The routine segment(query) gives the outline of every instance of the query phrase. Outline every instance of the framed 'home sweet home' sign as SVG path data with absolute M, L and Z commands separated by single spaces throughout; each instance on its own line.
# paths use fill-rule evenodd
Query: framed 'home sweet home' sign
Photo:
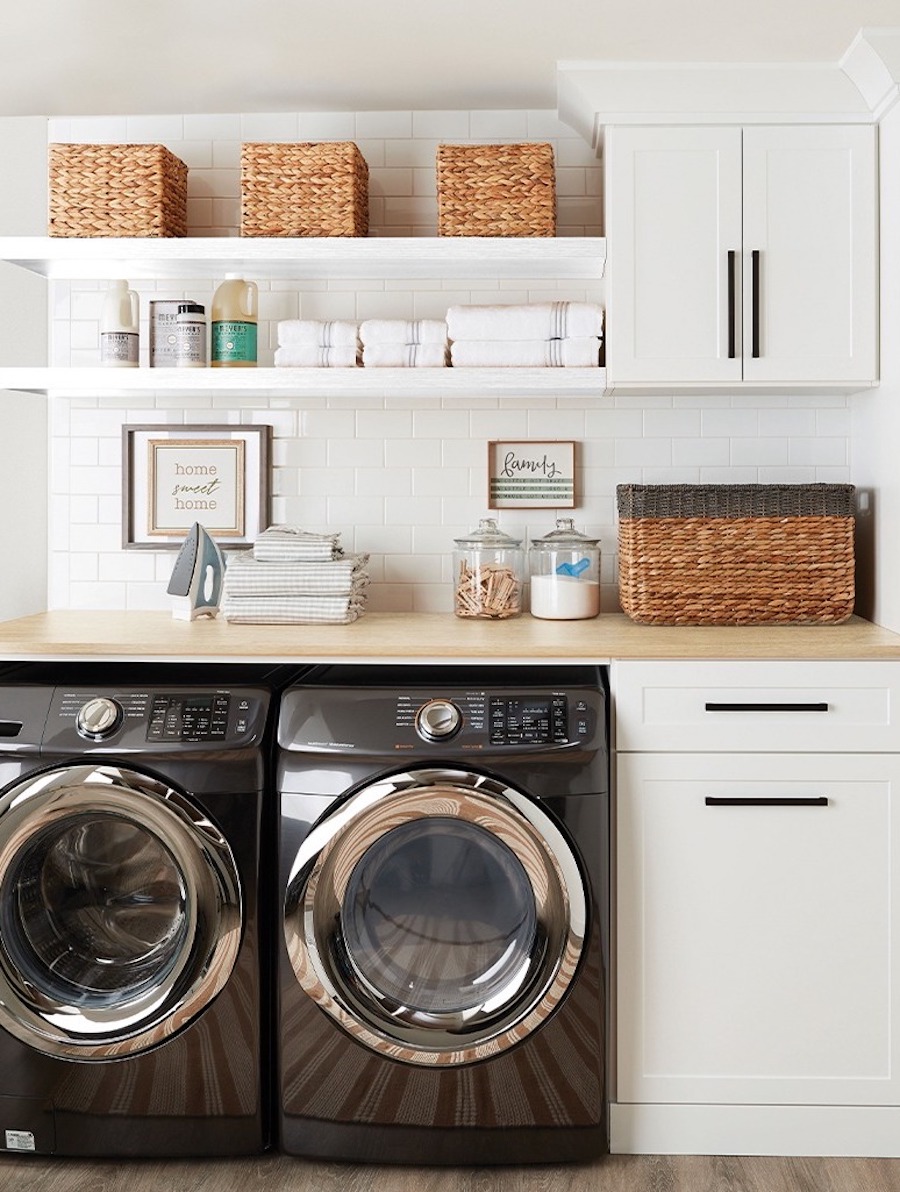
M 164 549 L 178 547 L 195 520 L 225 546 L 249 545 L 268 523 L 270 426 L 123 426 L 123 546 L 133 548 Z

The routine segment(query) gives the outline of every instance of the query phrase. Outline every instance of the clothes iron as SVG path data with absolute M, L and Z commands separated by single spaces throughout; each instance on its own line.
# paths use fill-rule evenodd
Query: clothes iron
M 221 597 L 225 564 L 221 550 L 210 535 L 199 523 L 195 521 L 180 549 L 166 591 L 174 597 L 172 616 L 178 619 L 193 620 L 203 616 L 217 617 Z

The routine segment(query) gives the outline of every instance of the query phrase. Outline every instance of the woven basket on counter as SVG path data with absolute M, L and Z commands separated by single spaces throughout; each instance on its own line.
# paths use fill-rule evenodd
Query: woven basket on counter
M 366 236 L 368 231 L 368 165 L 354 142 L 308 142 L 304 143 L 243 143 L 241 150 L 241 235 L 277 237 L 347 237 Z
M 520 143 L 481 145 L 439 145 L 437 151 L 438 233 L 443 236 L 551 237 L 556 234 L 556 195 L 553 150 L 549 143 Z
M 57 237 L 181 237 L 187 236 L 187 165 L 161 144 L 52 144 L 49 148 L 49 235 Z
M 855 606 L 853 485 L 811 484 L 801 485 L 621 485 L 616 488 L 619 519 L 619 594 L 623 611 L 636 622 L 661 625 L 833 623 L 845 621 Z

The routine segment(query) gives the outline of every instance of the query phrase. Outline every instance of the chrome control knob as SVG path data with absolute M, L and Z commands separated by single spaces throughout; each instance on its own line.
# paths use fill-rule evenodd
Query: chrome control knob
M 428 702 L 418 710 L 415 723 L 416 730 L 423 739 L 430 741 L 446 740 L 455 734 L 462 725 L 462 713 L 451 701 L 438 699 Z
M 96 697 L 83 705 L 76 716 L 76 730 L 82 737 L 92 740 L 101 740 L 111 735 L 120 726 L 123 716 L 122 709 L 115 700 L 105 697 Z

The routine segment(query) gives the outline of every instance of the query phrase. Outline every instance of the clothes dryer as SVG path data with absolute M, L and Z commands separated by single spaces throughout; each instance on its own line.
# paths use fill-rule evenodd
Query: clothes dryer
M 259 1152 L 267 1143 L 259 917 L 260 856 L 270 692 L 264 687 L 194 686 L 175 681 L 151 686 L 134 677 L 130 686 L 76 683 L 61 685 L 0 684 L 0 1150 L 22 1153 L 109 1156 L 226 1155 Z
M 276 1028 L 280 1143 L 288 1153 L 335 1159 L 424 1164 L 530 1163 L 588 1159 L 606 1149 L 604 976 L 607 958 L 609 817 L 606 687 L 598 669 L 375 669 L 335 666 L 284 693 L 279 719 L 277 773 L 281 801 L 280 860 L 281 933 Z

